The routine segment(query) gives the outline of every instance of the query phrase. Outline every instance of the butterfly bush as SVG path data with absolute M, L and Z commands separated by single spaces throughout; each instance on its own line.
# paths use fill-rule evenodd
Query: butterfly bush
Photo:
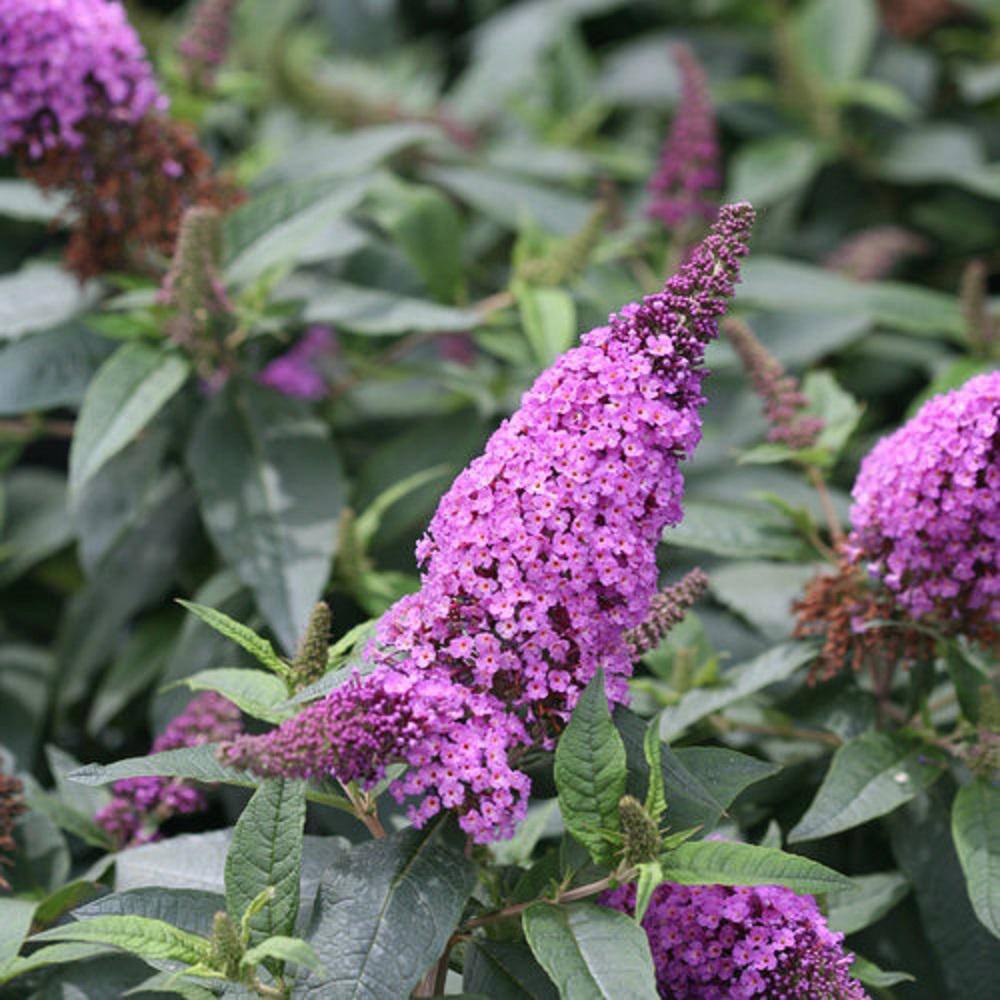
M 551 746 L 589 679 L 603 666 L 611 702 L 625 702 L 632 661 L 626 633 L 646 619 L 657 584 L 656 547 L 664 527 L 680 522 L 683 481 L 678 467 L 700 441 L 704 347 L 715 337 L 746 248 L 754 210 L 742 203 L 724 207 L 712 231 L 660 292 L 622 309 L 539 376 L 512 417 L 505 421 L 445 495 L 416 551 L 422 571 L 420 591 L 403 598 L 386 613 L 367 652 L 375 672 L 339 690 L 266 736 L 244 738 L 223 751 L 223 760 L 265 773 L 304 776 L 324 773 L 372 784 L 392 759 L 411 764 L 406 776 L 392 787 L 398 796 L 424 795 L 410 816 L 419 825 L 442 808 L 456 808 L 463 828 L 481 843 L 508 835 L 525 811 L 528 780 L 509 768 L 521 747 Z M 409 683 L 402 706 L 397 691 Z
M 642 924 L 649 940 L 660 997 L 690 1000 L 748 1000 L 757 996 L 769 1000 L 862 1000 L 869 995 L 849 973 L 852 956 L 843 950 L 843 934 L 830 931 L 814 899 L 779 886 L 733 887 L 714 885 L 688 886 L 666 883 L 655 890 Z M 626 885 L 602 895 L 601 904 L 631 915 L 635 910 L 636 886 Z
M 9 856 L 14 854 L 16 846 L 13 834 L 17 819 L 26 811 L 23 783 L 13 775 L 7 774 L 0 767 L 0 890 L 11 888 L 2 875 L 2 867 L 10 863 Z
M 98 825 L 111 835 L 119 846 L 135 846 L 156 839 L 156 827 L 172 815 L 193 813 L 205 808 L 206 800 L 203 792 L 191 784 L 165 777 L 152 776 L 123 779 L 113 784 L 111 801 L 98 812 L 95 818 Z M 154 741 L 151 752 L 156 753 L 234 739 L 242 730 L 241 716 L 238 708 L 216 692 L 205 692 L 191 701 L 183 713 L 172 720 L 161 735 Z
M 672 49 L 681 77 L 681 94 L 675 118 L 661 152 L 658 166 L 649 183 L 651 199 L 647 212 L 648 216 L 671 228 L 681 227 L 690 222 L 715 218 L 716 202 L 709 194 L 721 185 L 720 157 L 716 133 L 715 114 L 710 100 L 706 74 L 690 49 L 682 44 Z
M 227 57 L 232 34 L 233 20 L 239 0 L 201 0 L 197 4 L 186 30 L 177 42 L 177 48 L 189 80 L 200 86 L 210 86 L 214 83 L 216 73 Z
M 950 630 L 971 631 L 1000 623 L 1000 371 L 972 377 L 962 388 L 931 398 L 904 427 L 880 441 L 864 460 L 854 487 L 848 555 L 892 590 L 898 604 L 915 620 L 929 619 Z
M 153 108 L 164 108 L 166 103 L 155 82 L 143 46 L 127 21 L 121 4 L 108 0 L 4 0 L 0 5 L 0 153 L 7 154 L 17 147 L 24 147 L 32 158 L 40 156 L 44 150 L 60 145 L 77 149 L 85 140 L 79 125 L 93 115 L 132 125 Z

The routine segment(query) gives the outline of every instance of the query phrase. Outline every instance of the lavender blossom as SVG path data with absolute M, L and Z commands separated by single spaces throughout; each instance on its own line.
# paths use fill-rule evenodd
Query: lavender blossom
M 721 177 L 714 111 L 708 93 L 708 82 L 704 70 L 690 49 L 683 45 L 675 45 L 673 53 L 681 75 L 681 97 L 671 129 L 661 151 L 659 165 L 648 185 L 651 201 L 647 211 L 648 216 L 672 229 L 700 220 L 711 221 L 716 213 L 716 201 L 707 194 L 721 187 Z
M 650 944 L 660 997 L 690 1000 L 748 1000 L 755 997 L 785 1000 L 864 1000 L 868 995 L 860 983 L 850 975 L 851 956 L 843 950 L 843 934 L 830 931 L 813 898 L 778 886 L 755 887 L 707 885 L 688 886 L 665 883 L 656 889 L 642 923 Z M 631 915 L 635 908 L 636 886 L 629 884 L 602 895 L 601 904 Z
M 120 846 L 135 846 L 157 839 L 156 827 L 173 815 L 197 812 L 205 807 L 206 801 L 203 793 L 191 784 L 164 777 L 152 776 L 123 779 L 114 783 L 112 800 L 98 812 L 95 818 L 98 825 L 112 835 Z M 164 731 L 153 743 L 151 752 L 155 753 L 210 743 L 234 740 L 242 730 L 240 711 L 231 702 L 215 692 L 205 692 L 191 701 L 183 713 L 172 720 Z
M 863 462 L 854 487 L 848 555 L 855 563 L 862 563 L 894 593 L 898 602 L 914 619 L 929 619 L 948 630 L 972 632 L 980 626 L 1000 623 L 1000 370 L 974 377 L 959 389 L 929 399 L 908 423 L 878 443 Z
M 166 103 L 155 82 L 141 42 L 128 23 L 122 5 L 110 0 L 5 0 L 0 6 L 0 155 L 22 149 L 32 158 L 37 158 L 47 149 L 59 146 L 77 148 L 85 141 L 79 126 L 89 118 L 98 118 L 133 124 L 153 108 L 164 108 Z
M 259 375 L 259 382 L 287 396 L 312 401 L 322 400 L 328 393 L 329 387 L 320 362 L 336 354 L 337 348 L 336 336 L 329 328 L 322 326 L 312 326 L 292 348 L 269 363 Z
M 212 85 L 217 71 L 227 57 L 232 31 L 232 22 L 239 0 L 199 0 L 186 30 L 177 43 L 177 49 L 182 58 L 188 77 L 199 86 L 207 87 Z
M 395 792 L 426 796 L 411 814 L 418 824 L 442 807 L 458 809 L 463 827 L 481 842 L 508 835 L 523 811 L 528 779 L 508 769 L 512 753 L 531 744 L 551 745 L 589 679 L 603 665 L 611 701 L 625 702 L 632 660 L 625 633 L 646 619 L 657 582 L 655 550 L 664 526 L 680 521 L 683 481 L 678 467 L 699 442 L 703 352 L 731 295 L 753 217 L 750 205 L 724 206 L 713 230 L 661 292 L 625 307 L 542 374 L 525 395 L 520 409 L 500 427 L 443 499 L 416 553 L 423 568 L 421 591 L 400 600 L 383 618 L 368 655 L 377 667 L 370 677 L 334 694 L 258 741 L 239 741 L 223 758 L 262 773 L 333 774 L 341 780 L 377 780 L 386 761 L 399 758 L 412 765 Z M 471 747 L 493 747 L 496 754 L 468 779 L 447 772 L 454 725 L 473 727 Z M 414 692 L 402 708 L 390 696 L 407 684 Z M 453 776 L 465 791 L 440 784 Z M 421 677 L 434 682 L 424 693 Z
M 815 443 L 824 426 L 822 419 L 804 413 L 808 400 L 800 390 L 797 379 L 787 374 L 780 362 L 764 347 L 744 321 L 731 318 L 724 325 L 724 331 L 741 362 L 757 394 L 763 401 L 766 420 L 769 426 L 767 437 L 769 442 L 784 444 L 793 449 L 808 448 Z

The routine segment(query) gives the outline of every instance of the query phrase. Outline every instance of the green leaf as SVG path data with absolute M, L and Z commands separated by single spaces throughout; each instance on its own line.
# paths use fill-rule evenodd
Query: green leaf
M 45 468 L 16 468 L 4 480 L 6 508 L 0 539 L 0 586 L 16 579 L 27 570 L 67 545 L 73 537 L 73 526 L 66 508 L 66 484 L 62 475 Z M 0 356 L 0 373 L 4 370 Z
M 265 638 L 260 636 L 249 627 L 216 609 L 178 598 L 177 603 L 192 613 L 219 634 L 231 640 L 249 653 L 261 664 L 280 676 L 288 676 L 290 667 L 275 651 L 271 643 Z
M 525 936 L 536 958 L 556 985 L 562 1000 L 655 1000 L 658 996 L 653 965 L 646 934 L 637 923 L 618 911 L 586 903 L 558 906 L 546 903 L 535 903 L 524 912 L 522 920 Z
M 788 135 L 759 140 L 742 145 L 734 156 L 730 170 L 731 179 L 726 201 L 749 200 L 758 209 L 795 196 L 809 185 L 827 155 L 827 151 L 813 139 Z
M 804 541 L 789 529 L 787 519 L 776 512 L 763 507 L 719 501 L 691 500 L 685 503 L 684 518 L 680 524 L 663 530 L 663 541 L 667 544 L 733 558 L 773 559 L 798 561 L 808 557 L 809 550 Z
M 641 923 L 645 915 L 654 892 L 665 880 L 664 872 L 659 861 L 642 863 L 638 867 L 638 876 L 636 882 L 636 897 L 634 918 L 637 923 Z
M 122 346 L 102 365 L 87 390 L 77 423 L 70 451 L 69 472 L 70 489 L 75 493 L 111 458 L 119 452 L 143 430 L 171 397 L 180 389 L 190 374 L 190 366 L 183 357 L 136 341 Z
M 915 977 L 905 972 L 883 970 L 872 962 L 856 954 L 850 968 L 850 973 L 865 985 L 879 989 L 884 989 L 902 983 L 915 981 Z
M 6 218 L 34 222 L 53 222 L 67 209 L 69 199 L 65 194 L 42 191 L 36 184 L 27 180 L 0 180 L 0 215 Z
M 752 560 L 747 560 L 713 569 L 709 581 L 710 590 L 719 601 L 753 626 L 764 636 L 774 642 L 786 640 L 793 627 L 792 603 L 801 593 L 803 587 L 824 565 L 817 563 L 782 563 Z
M 0 985 L 25 973 L 53 965 L 81 962 L 94 957 L 106 954 L 112 949 L 106 944 L 81 943 L 72 942 L 53 945 L 37 949 L 29 957 L 17 957 L 0 964 Z
M 451 331 L 464 332 L 479 326 L 483 320 L 483 315 L 473 310 L 456 308 L 378 288 L 368 287 L 325 278 L 316 291 L 306 295 L 302 318 L 309 323 L 332 323 L 358 334 L 389 336 L 411 331 L 446 332 Z M 297 285 L 290 283 L 284 291 L 292 298 L 298 298 Z
M 439 957 L 460 916 L 476 879 L 474 866 L 462 853 L 439 842 L 434 835 L 436 827 L 419 831 L 411 830 L 359 845 L 336 859 L 323 875 L 307 939 L 327 971 L 322 975 L 312 974 L 296 987 L 296 997 L 305 1000 L 407 996 L 432 963 Z
M 952 809 L 952 833 L 956 850 L 965 878 L 966 887 L 974 910 L 981 923 L 995 936 L 1000 938 L 1000 789 L 982 777 L 961 787 L 955 797 Z
M 211 937 L 214 915 L 225 908 L 225 899 L 220 894 L 199 889 L 183 889 L 149 885 L 113 893 L 87 903 L 73 912 L 76 918 L 82 920 L 97 916 L 138 916 L 161 920 L 183 930 L 205 937 Z M 167 845 L 164 841 L 159 847 Z
M 203 518 L 213 542 L 247 586 L 254 591 L 259 606 L 286 650 L 292 650 L 325 586 L 336 547 L 338 521 L 345 502 L 346 489 L 340 463 L 326 426 L 294 402 L 257 385 L 234 385 L 214 399 L 200 419 L 188 449 L 188 461 L 199 496 Z
M 113 850 L 115 846 L 114 839 L 94 822 L 93 814 L 87 814 L 75 809 L 55 796 L 39 790 L 26 798 L 31 809 L 46 816 L 63 830 L 78 837 L 87 844 L 108 851 Z
M 877 922 L 902 899 L 910 892 L 909 881 L 900 872 L 884 872 L 852 877 L 852 888 L 828 893 L 826 900 L 828 924 L 832 930 L 848 934 L 852 934 Z
M 668 742 L 701 719 L 767 687 L 790 677 L 802 666 L 815 658 L 815 649 L 807 643 L 785 643 L 766 652 L 745 664 L 735 666 L 727 670 L 718 686 L 697 688 L 685 693 L 678 703 L 665 709 L 660 716 L 660 737 Z
M 35 912 L 38 905 L 38 901 L 4 896 L 0 898 L 0 971 L 5 963 L 16 956 L 24 940 L 30 931 Z
M 567 830 L 586 848 L 595 861 L 610 860 L 612 851 L 605 834 L 619 828 L 618 803 L 626 789 L 627 774 L 625 746 L 612 721 L 605 694 L 603 672 L 599 669 L 582 693 L 569 722 L 559 739 L 555 755 L 555 777 L 560 807 Z
M 789 842 L 801 842 L 830 836 L 892 812 L 938 778 L 942 772 L 936 751 L 888 733 L 865 733 L 838 748 L 821 786 L 806 813 L 788 835 Z
M 556 1000 L 558 994 L 552 982 L 524 943 L 508 941 L 474 938 L 467 943 L 463 971 L 463 989 L 469 994 L 480 994 L 493 1000 Z
M 192 964 L 209 961 L 210 944 L 205 938 L 180 930 L 161 920 L 136 916 L 100 916 L 56 927 L 36 935 L 32 938 L 32 942 L 65 941 L 89 942 L 117 947 L 146 959 L 170 959 Z
M 84 766 L 68 775 L 69 779 L 88 785 L 105 785 L 124 778 L 151 776 L 173 777 L 212 783 L 220 782 L 253 787 L 256 783 L 251 775 L 222 765 L 215 758 L 216 744 L 203 744 L 199 746 L 165 751 L 144 756 L 124 759 L 108 765 L 92 764 Z
M 304 967 L 318 974 L 323 974 L 324 968 L 308 943 L 299 939 L 287 936 L 276 935 L 267 938 L 244 953 L 241 964 L 251 968 L 266 959 L 273 959 L 284 962 L 290 962 Z
M 754 784 L 772 777 L 781 771 L 781 766 L 725 747 L 680 747 L 674 753 L 677 760 L 688 772 L 703 784 L 724 807 L 728 808 L 745 789 Z M 673 826 L 688 826 L 672 812 Z M 668 805 L 672 798 L 668 791 Z
M 258 277 L 268 269 L 277 265 L 296 263 L 302 250 L 337 219 L 356 206 L 364 196 L 370 183 L 368 179 L 345 179 L 341 177 L 323 177 L 272 188 L 229 213 L 223 224 L 223 258 L 227 280 L 242 284 Z
M 977 919 L 967 893 L 962 890 L 963 873 L 954 848 L 950 821 L 954 784 L 945 778 L 917 796 L 887 819 L 892 850 L 900 869 L 911 883 L 926 938 L 943 973 L 946 987 L 939 995 L 967 1000 L 992 1000 L 1000 974 L 1000 954 L 995 937 Z
M 825 371 L 812 371 L 806 377 L 802 386 L 802 391 L 809 401 L 807 412 L 823 419 L 824 425 L 815 444 L 817 448 L 826 450 L 835 458 L 844 447 L 862 417 L 862 408 L 853 397 L 839 386 L 832 373 Z
M 578 231 L 584 224 L 592 207 L 587 200 L 556 187 L 544 185 L 496 170 L 470 167 L 434 167 L 424 173 L 428 178 L 446 189 L 498 224 L 512 230 L 518 228 L 520 220 L 527 216 L 553 234 L 568 236 Z
M 110 352 L 111 346 L 108 341 L 94 334 L 82 324 L 66 324 L 19 340 L 0 349 L 0 415 L 17 415 L 27 411 L 79 405 L 93 376 Z
M 827 87 L 840 84 L 861 76 L 870 59 L 878 29 L 878 15 L 872 0 L 810 0 L 798 16 L 796 27 L 804 61 L 811 71 L 816 72 Z
M 25 266 L 19 271 L 0 276 L 0 340 L 16 338 L 35 330 L 47 330 L 64 322 L 85 309 L 96 297 L 98 289 L 95 284 L 81 285 L 76 277 L 57 265 L 34 262 Z
M 432 187 L 405 183 L 394 178 L 388 178 L 376 189 L 372 214 L 387 229 L 422 276 L 432 297 L 441 302 L 456 302 L 464 296 L 463 251 L 464 225 L 460 214 L 452 202 Z
M 523 328 L 539 365 L 548 366 L 560 355 L 571 347 L 576 337 L 576 309 L 571 295 L 562 288 L 540 287 L 524 283 L 517 283 L 516 294 Z
M 273 889 L 273 896 L 250 921 L 251 945 L 274 935 L 287 935 L 293 933 L 299 905 L 299 887 L 306 806 L 303 781 L 264 780 L 249 802 L 236 825 L 231 846 L 226 859 L 225 876 L 227 910 L 234 921 L 240 921 L 248 907 L 262 891 Z
M 214 691 L 221 694 L 246 713 L 256 718 L 271 722 L 279 722 L 288 717 L 289 712 L 280 710 L 277 706 L 287 701 L 288 693 L 285 683 L 273 675 L 256 669 L 217 668 L 203 671 L 183 679 L 181 683 L 193 691 Z
M 747 844 L 716 841 L 687 842 L 660 857 L 665 880 L 684 884 L 767 885 L 782 885 L 801 893 L 820 893 L 851 887 L 851 880 L 835 871 L 815 861 L 779 850 Z
M 654 722 L 647 726 L 643 743 L 644 753 L 649 775 L 645 803 L 646 810 L 656 821 L 662 816 L 667 807 L 663 772 L 661 743 L 658 724 Z

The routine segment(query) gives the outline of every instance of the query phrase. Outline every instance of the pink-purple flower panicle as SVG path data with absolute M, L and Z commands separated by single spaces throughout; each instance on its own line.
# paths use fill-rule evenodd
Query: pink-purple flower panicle
M 1000 624 L 1000 370 L 971 378 L 962 388 L 931 398 L 902 428 L 880 441 L 864 460 L 854 487 L 848 554 L 893 592 L 899 605 L 914 619 L 927 619 L 951 631 L 974 632 L 979 627 Z
M 165 777 L 150 776 L 124 779 L 114 783 L 112 800 L 96 814 L 96 822 L 115 839 L 120 846 L 136 846 L 156 839 L 158 825 L 173 815 L 194 813 L 206 806 L 205 793 L 188 783 Z M 241 715 L 237 707 L 216 692 L 205 692 L 191 701 L 183 713 L 172 720 L 161 735 L 153 743 L 151 753 L 234 740 L 242 731 Z
M 0 155 L 22 148 L 34 159 L 53 146 L 79 147 L 85 139 L 78 127 L 88 119 L 99 118 L 134 124 L 152 108 L 165 106 L 139 38 L 128 23 L 122 5 L 112 0 L 4 0 L 0 5 Z
M 685 886 L 667 882 L 656 889 L 642 923 L 651 947 L 660 997 L 689 1000 L 864 1000 L 868 995 L 860 983 L 849 974 L 852 956 L 844 951 L 842 934 L 831 931 L 813 899 L 780 886 L 742 887 L 711 885 Z M 600 902 L 623 913 L 634 914 L 636 889 L 632 884 L 605 893 Z
M 325 326 L 314 326 L 309 328 L 300 340 L 287 351 L 270 362 L 260 373 L 259 381 L 286 396 L 313 401 L 325 398 L 329 391 L 328 379 L 324 369 L 324 362 L 336 356 L 337 346 L 335 334 Z
M 709 95 L 707 75 L 691 50 L 686 45 L 675 45 L 672 50 L 681 75 L 681 96 L 672 126 L 661 152 L 658 166 L 649 183 L 650 202 L 647 215 L 672 229 L 678 228 L 692 222 L 713 220 L 718 204 L 712 195 L 721 185 L 720 157 L 717 139 L 715 116 Z
M 480 842 L 507 835 L 524 810 L 527 780 L 499 763 L 529 745 L 551 746 L 587 682 L 603 665 L 610 700 L 624 703 L 633 662 L 625 632 L 645 621 L 658 585 L 655 552 L 663 527 L 680 521 L 683 481 L 678 467 L 700 441 L 704 351 L 731 296 L 754 216 L 750 204 L 725 205 L 714 228 L 662 291 L 624 308 L 543 373 L 523 397 L 521 408 L 494 433 L 481 456 L 460 475 L 442 501 L 416 552 L 423 569 L 420 591 L 397 602 L 383 618 L 368 654 L 377 669 L 368 679 L 341 690 L 257 742 L 240 742 L 224 759 L 266 773 L 333 774 L 342 780 L 375 780 L 390 760 L 404 760 L 411 768 L 395 792 L 425 796 L 412 814 L 418 823 L 444 806 L 457 809 L 464 827 Z M 387 684 L 433 677 L 435 697 L 451 707 L 442 717 L 432 711 L 410 720 L 404 738 L 379 739 Z M 463 796 L 440 784 L 453 726 L 495 746 L 494 774 L 462 778 Z M 363 750 L 364 767 L 351 756 L 351 748 L 370 727 L 374 742 Z M 358 733 L 344 744 L 336 735 L 347 719 Z M 503 804 L 492 810 L 496 788 L 503 792 Z
M 239 0 L 199 0 L 195 8 L 187 29 L 178 41 L 177 48 L 189 78 L 194 83 L 200 86 L 211 86 L 214 82 L 216 72 L 226 59 L 231 41 L 233 19 Z

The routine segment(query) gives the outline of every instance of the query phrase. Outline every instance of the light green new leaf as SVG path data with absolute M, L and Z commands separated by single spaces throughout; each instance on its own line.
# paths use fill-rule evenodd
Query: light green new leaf
M 603 672 L 599 669 L 581 695 L 569 723 L 560 738 L 556 749 L 554 771 L 560 807 L 567 830 L 586 848 L 595 861 L 609 861 L 613 851 L 604 834 L 619 829 L 618 803 L 626 791 L 627 775 L 625 746 L 612 721 L 604 688 Z
M 71 445 L 69 464 L 70 491 L 78 494 L 83 485 L 108 461 L 136 437 L 186 381 L 190 373 L 190 365 L 182 356 L 139 342 L 123 345 L 101 366 L 86 392 Z
M 537 286 L 519 283 L 516 292 L 523 328 L 539 365 L 548 366 L 561 354 L 571 347 L 576 337 L 576 309 L 571 295 L 563 289 Z
M 980 922 L 996 936 L 1000 938 L 1000 790 L 983 777 L 959 788 L 952 809 L 952 835 L 965 878 L 967 891 L 974 910 Z
M 31 971 L 54 965 L 73 963 L 106 954 L 112 950 L 109 945 L 78 942 L 68 942 L 47 946 L 34 951 L 27 957 L 15 957 L 5 962 L 0 963 L 0 985 L 4 984 L 18 976 Z
M 293 932 L 299 905 L 299 890 L 305 810 L 304 782 L 275 779 L 263 782 L 249 802 L 236 825 L 225 867 L 226 902 L 230 917 L 238 923 L 250 905 L 266 890 L 273 890 L 273 895 L 250 920 L 250 944 L 256 944 L 274 935 L 287 935 Z
M 646 934 L 636 922 L 618 911 L 588 903 L 559 906 L 546 903 L 535 903 L 524 912 L 522 920 L 525 936 L 534 955 L 556 985 L 563 1000 L 656 1000 L 657 996 L 654 968 Z
M 879 989 L 884 989 L 902 983 L 915 981 L 915 977 L 905 972 L 884 970 L 879 967 L 874 963 L 856 954 L 850 968 L 850 973 L 865 985 Z
M 0 898 L 0 970 L 4 963 L 16 956 L 24 940 L 29 933 L 38 903 L 36 900 L 31 900 L 4 896 Z
M 260 636 L 249 627 L 218 610 L 178 598 L 178 603 L 220 634 L 230 639 L 249 653 L 263 665 L 278 675 L 285 676 L 289 675 L 289 667 L 275 651 L 271 643 L 265 638 Z
M 851 880 L 835 871 L 817 862 L 776 849 L 747 844 L 717 841 L 686 842 L 660 858 L 665 880 L 685 884 L 766 885 L 782 885 L 801 893 L 819 893 L 851 887 Z
M 873 0 L 809 0 L 798 16 L 796 27 L 802 58 L 811 71 L 816 73 L 824 84 L 830 87 L 850 81 L 862 74 L 870 58 L 878 30 L 878 18 Z
M 203 671 L 186 678 L 179 682 L 193 691 L 216 691 L 232 702 L 244 712 L 256 718 L 271 722 L 279 722 L 287 718 L 290 712 L 281 710 L 277 707 L 288 700 L 288 691 L 284 682 L 274 675 L 255 669 L 217 668 Z
M 162 920 L 136 916 L 102 916 L 79 921 L 53 928 L 33 936 L 32 941 L 74 941 L 108 945 L 122 949 L 147 959 L 170 959 L 192 964 L 208 961 L 210 954 L 210 942 L 206 939 L 176 928 Z
M 658 724 L 655 720 L 647 726 L 644 738 L 644 756 L 649 769 L 648 782 L 645 803 L 645 807 L 654 820 L 658 820 L 666 810 L 668 804 L 666 798 L 665 785 L 662 762 L 662 750 Z
M 266 959 L 273 959 L 297 964 L 319 974 L 323 974 L 324 968 L 310 945 L 302 940 L 284 935 L 276 935 L 267 938 L 245 952 L 240 964 L 251 968 Z
M 942 772 L 936 761 L 924 760 L 935 756 L 928 748 L 885 733 L 870 732 L 850 741 L 837 750 L 821 786 L 806 813 L 788 835 L 789 842 L 801 842 L 830 836 L 892 812 L 938 778 Z

